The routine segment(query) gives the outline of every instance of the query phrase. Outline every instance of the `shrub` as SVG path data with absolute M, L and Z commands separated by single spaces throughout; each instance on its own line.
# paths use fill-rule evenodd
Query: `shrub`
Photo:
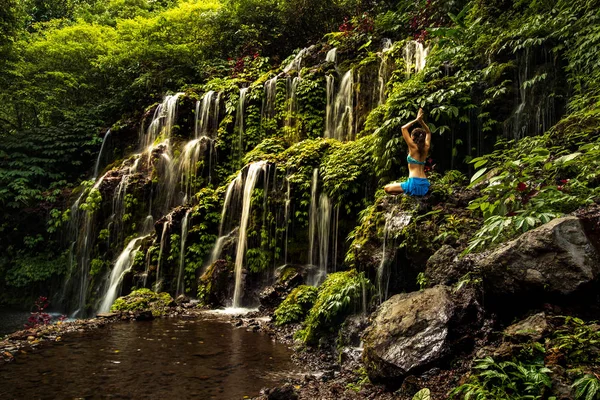
M 303 285 L 294 289 L 279 306 L 274 312 L 276 325 L 282 325 L 303 320 L 317 299 L 318 289 L 315 287 Z
M 304 323 L 304 328 L 296 333 L 296 337 L 306 343 L 313 344 L 322 336 L 332 331 L 332 328 L 340 325 L 347 316 L 360 307 L 363 296 L 369 294 L 372 290 L 373 286 L 363 273 L 358 273 L 355 269 L 350 271 L 340 272 L 330 274 L 318 289 L 318 296 Z

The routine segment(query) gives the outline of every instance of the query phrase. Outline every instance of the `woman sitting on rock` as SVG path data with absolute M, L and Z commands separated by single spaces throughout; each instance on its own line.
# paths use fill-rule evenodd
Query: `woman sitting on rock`
M 404 193 L 411 196 L 423 196 L 427 194 L 430 184 L 425 174 L 424 168 L 426 158 L 430 149 L 431 133 L 428 127 L 423 120 L 424 111 L 420 108 L 416 119 L 408 123 L 402 127 L 402 134 L 404 139 L 408 146 L 408 154 L 407 158 L 409 174 L 408 180 L 401 183 L 394 183 L 386 185 L 384 189 L 386 193 L 394 195 Z M 415 128 L 409 133 L 409 128 L 416 122 L 420 123 L 421 128 Z

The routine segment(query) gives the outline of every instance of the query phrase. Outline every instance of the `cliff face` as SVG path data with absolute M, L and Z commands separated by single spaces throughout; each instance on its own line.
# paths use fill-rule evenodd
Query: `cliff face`
M 561 307 L 573 314 L 597 308 L 598 242 L 596 205 L 600 196 L 599 74 L 594 56 L 598 40 L 594 2 L 471 2 L 413 1 L 391 5 L 360 3 L 364 11 L 344 21 L 338 29 L 284 59 L 274 46 L 279 36 L 251 43 L 231 65 L 205 59 L 186 77 L 184 66 L 173 67 L 172 93 L 142 111 L 123 108 L 111 122 L 97 155 L 86 162 L 95 167 L 93 179 L 60 193 L 59 199 L 29 213 L 21 226 L 12 215 L 3 226 L 40 227 L 32 216 L 51 209 L 48 231 L 13 238 L 1 271 L 6 298 L 25 287 L 33 292 L 43 285 L 55 302 L 80 317 L 109 309 L 114 298 L 140 288 L 196 297 L 211 306 L 275 308 L 279 320 L 303 324 L 297 338 L 313 344 L 332 336 L 349 314 L 377 312 L 365 340 L 368 376 L 397 388 L 406 375 L 421 374 L 497 339 L 473 332 L 483 326 L 498 328 L 534 310 Z M 407 176 L 400 126 L 413 119 L 421 106 L 433 135 L 425 170 L 433 186 L 424 198 L 388 197 L 380 188 L 391 180 Z M 392 343 L 381 343 L 380 325 L 391 307 L 394 315 Z M 436 339 L 424 354 L 411 338 L 431 335 Z M 216 54 L 205 32 L 195 54 Z M 565 331 L 593 328 L 567 320 Z M 176 11 L 165 11 L 164 24 L 177 22 Z M 219 15 L 220 6 L 212 5 L 200 15 Z M 0 161 L 15 169 L 19 164 L 6 155 Z M 177 31 L 181 39 L 189 40 L 184 29 Z M 20 149 L 15 136 L 6 142 Z M 587 367 L 585 360 L 565 363 Z M 195 49 L 189 41 L 177 48 Z M 115 32 L 105 27 L 106 41 Z M 559 340 L 549 328 L 549 341 Z M 32 251 L 43 241 L 47 249 Z M 251 33 L 247 24 L 239 32 Z

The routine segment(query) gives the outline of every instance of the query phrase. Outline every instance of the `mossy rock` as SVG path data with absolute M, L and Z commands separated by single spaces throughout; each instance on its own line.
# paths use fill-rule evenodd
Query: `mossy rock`
M 164 315 L 172 304 L 174 304 L 173 298 L 167 292 L 156 293 L 151 290 L 146 288 L 142 288 L 131 292 L 129 295 L 118 298 L 111 307 L 111 312 L 122 311 L 126 312 L 129 311 L 151 311 L 153 316 L 156 317 Z

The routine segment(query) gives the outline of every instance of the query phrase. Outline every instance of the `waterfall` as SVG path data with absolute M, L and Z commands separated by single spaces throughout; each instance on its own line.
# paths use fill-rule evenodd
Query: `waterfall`
M 268 119 L 272 119 L 275 115 L 276 96 L 277 82 L 278 77 L 277 76 L 265 82 L 264 87 L 264 94 L 261 111 L 261 123 Z
M 114 266 L 111 272 L 108 286 L 99 309 L 101 313 L 109 312 L 112 305 L 118 296 L 118 291 L 124 274 L 130 270 L 135 260 L 135 256 L 141 247 L 141 241 L 148 236 L 142 236 L 131 240 L 116 261 Z
M 391 227 L 392 218 L 387 214 L 383 234 L 383 240 L 381 260 L 377 270 L 377 284 L 380 302 L 381 303 L 387 299 L 390 274 L 386 267 L 388 263 L 388 250 L 386 249 L 390 231 Z
M 425 47 L 422 42 L 414 41 L 408 41 L 405 46 L 404 51 L 404 58 L 406 69 L 407 76 L 410 76 L 414 67 L 415 74 L 421 71 L 425 68 L 426 62 L 426 58 L 429 52 L 429 47 Z
M 288 239 L 289 223 L 290 215 L 291 193 L 290 188 L 290 184 L 287 174 L 285 180 L 287 184 L 287 187 L 285 201 L 284 217 L 285 231 L 284 255 L 284 264 L 287 264 Z
M 183 199 L 182 204 L 189 202 L 193 195 L 197 184 L 198 164 L 201 158 L 208 152 L 209 163 L 208 167 L 209 169 L 208 173 L 209 177 L 212 175 L 210 159 L 212 158 L 214 144 L 213 140 L 206 136 L 202 136 L 202 137 L 192 140 L 185 145 L 180 156 L 179 167 L 179 176 L 181 188 L 183 195 Z
M 160 176 L 159 183 L 158 193 L 162 201 L 162 213 L 166 215 L 174 204 L 174 199 L 176 192 L 176 187 L 178 182 L 176 168 L 177 168 L 172 155 L 169 140 L 167 140 L 161 144 L 163 151 L 158 159 L 158 163 L 155 167 L 158 171 Z
M 179 270 L 177 282 L 176 294 L 179 295 L 184 293 L 185 285 L 182 279 L 183 275 L 185 260 L 185 246 L 187 238 L 188 232 L 189 219 L 191 214 L 191 209 L 188 209 L 181 223 L 181 238 L 180 257 Z
M 334 79 L 330 76 L 327 77 L 327 98 L 326 121 L 326 131 L 325 136 L 328 138 L 334 138 L 340 141 L 354 140 L 354 84 L 353 71 L 349 70 L 342 78 L 337 94 L 334 97 Z
M 169 95 L 165 97 L 162 103 L 158 105 L 154 113 L 153 118 L 146 132 L 141 132 L 145 135 L 140 138 L 140 143 L 143 149 L 151 148 L 157 139 L 162 136 L 163 140 L 169 138 L 175 121 L 178 99 L 185 93 L 177 93 L 174 95 Z
M 288 65 L 284 68 L 283 72 L 287 74 L 288 73 L 293 70 L 298 72 L 301 70 L 303 58 L 314 48 L 314 46 L 310 46 L 310 47 L 302 49 Z
M 109 129 L 104 136 L 98 156 L 96 161 L 93 178 L 95 180 L 97 179 L 100 167 L 100 164 L 103 157 L 105 151 L 106 145 L 110 138 L 110 133 L 111 133 L 110 129 Z
M 385 215 L 386 219 L 383 232 L 383 239 L 381 260 L 377 270 L 377 285 L 380 301 L 383 302 L 388 298 L 388 290 L 391 273 L 389 267 L 391 262 L 395 256 L 397 250 L 394 239 L 398 232 L 399 232 L 411 222 L 412 215 L 404 212 L 396 213 L 394 207 Z
M 381 52 L 377 54 L 380 59 L 380 63 L 378 73 L 378 106 L 384 103 L 386 99 L 386 86 L 391 74 L 393 70 L 393 65 L 389 62 L 389 58 L 385 54 L 392 49 L 392 42 L 388 39 L 384 39 L 383 46 Z
M 330 49 L 326 55 L 326 62 L 335 63 L 333 64 L 337 63 L 337 48 L 333 47 L 335 48 Z
M 321 193 L 319 200 L 318 220 L 319 226 L 319 261 L 318 270 L 316 275 L 314 284 L 315 286 L 321 283 L 327 275 L 328 271 L 328 262 L 330 251 L 331 215 L 332 208 L 331 203 L 328 197 L 325 193 Z
M 314 268 L 307 279 L 307 284 L 316 286 L 322 282 L 327 275 L 329 262 L 332 208 L 331 203 L 328 197 L 324 192 L 319 197 L 317 206 L 318 176 L 318 168 L 313 169 L 313 176 L 311 186 L 311 200 L 309 212 L 309 231 L 308 235 L 309 245 L 308 263 Z M 315 244 L 319 245 L 315 252 Z
M 159 257 L 157 262 L 156 277 L 155 286 L 154 291 L 159 292 L 161 287 L 160 272 L 162 262 L 166 243 L 167 236 L 171 222 L 172 224 L 171 218 L 171 214 L 168 214 L 163 224 L 163 229 L 160 241 Z
M 237 108 L 236 115 L 234 130 L 239 136 L 238 150 L 239 152 L 238 159 L 242 159 L 244 151 L 243 144 L 243 136 L 245 127 L 244 124 L 244 116 L 246 100 L 246 96 L 249 88 L 240 88 L 239 95 L 239 99 Z
M 311 199 L 309 213 L 309 230 L 308 237 L 309 245 L 308 264 L 312 266 L 316 265 L 314 257 L 314 245 L 316 241 L 317 229 L 317 217 L 318 219 L 317 210 L 318 209 L 317 202 L 317 196 L 318 174 L 318 168 L 313 169 L 313 175 L 311 185 Z
M 288 77 L 286 86 L 287 108 L 287 115 L 284 124 L 285 127 L 292 129 L 296 128 L 295 120 L 295 116 L 297 112 L 298 108 L 297 102 L 297 98 L 296 94 L 298 85 L 301 80 L 299 77 L 293 77 L 295 78 Z
M 74 239 L 71 246 L 70 257 L 73 268 L 77 264 L 80 274 L 78 308 L 72 315 L 77 316 L 85 311 L 85 302 L 88 286 L 88 282 L 90 262 L 93 241 L 94 239 L 93 235 L 94 221 L 93 214 L 80 208 L 92 191 L 99 189 L 106 176 L 102 175 L 95 183 L 89 191 L 83 191 L 76 201 L 71 207 L 71 217 L 69 225 L 69 229 L 71 234 Z M 65 293 L 71 277 L 67 277 L 65 284 Z
M 229 237 L 229 232 L 225 233 L 225 230 L 230 228 L 227 223 L 227 215 L 233 214 L 233 210 L 229 210 L 234 202 L 233 208 L 237 208 L 238 198 L 242 188 L 242 173 L 240 172 L 235 179 L 231 181 L 227 188 L 223 206 L 219 228 L 219 235 L 211 253 L 208 265 L 212 265 L 221 255 L 222 249 L 226 238 Z
M 252 194 L 261 172 L 266 171 L 267 164 L 264 160 L 259 162 L 253 163 L 249 166 L 243 192 L 242 213 L 240 218 L 239 233 L 235 262 L 235 286 L 233 300 L 233 308 L 239 308 L 241 305 L 242 289 L 242 270 L 245 252 L 246 251 L 247 231 L 250 213 Z
M 326 94 L 327 100 L 326 104 L 325 129 L 325 138 L 333 138 L 335 129 L 334 120 L 333 106 L 335 101 L 335 78 L 331 75 L 326 75 Z
M 202 100 L 196 102 L 195 125 L 195 138 L 199 138 L 204 136 L 209 137 L 214 137 L 218 128 L 220 100 L 221 92 L 217 93 L 213 91 L 209 91 L 203 96 Z

